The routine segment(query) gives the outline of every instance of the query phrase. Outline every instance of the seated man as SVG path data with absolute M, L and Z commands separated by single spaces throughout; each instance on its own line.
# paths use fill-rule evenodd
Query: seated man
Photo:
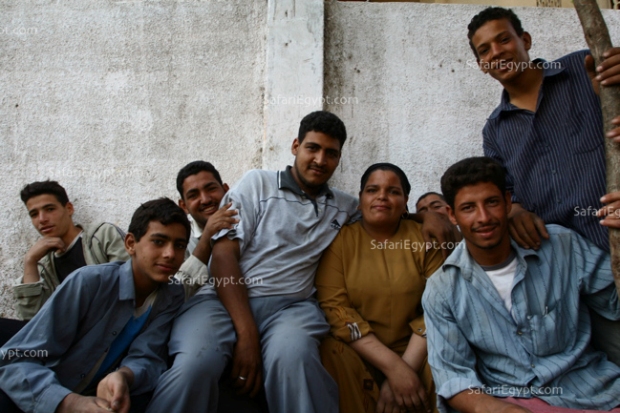
M 427 192 L 418 198 L 416 205 L 416 211 L 419 215 L 430 211 L 435 212 L 447 218 L 448 216 L 447 204 L 443 195 L 435 192 Z M 462 241 L 462 236 L 457 225 L 450 225 L 452 231 L 452 235 L 455 241 Z M 439 243 L 438 246 L 444 250 L 447 246 L 451 251 L 456 243 L 443 244 Z
M 190 232 L 190 225 L 184 212 L 171 200 L 163 198 L 142 204 L 133 215 L 125 241 L 125 247 L 132 260 L 125 263 L 119 262 L 80 268 L 63 282 L 37 315 L 1 349 L 0 373 L 0 410 L 4 413 L 19 411 L 40 413 L 128 411 L 131 403 L 135 412 L 142 412 L 159 376 L 166 368 L 167 342 L 173 318 L 183 302 L 183 289 L 169 281 L 182 264 Z
M 554 406 L 572 409 L 608 410 L 620 405 L 620 367 L 608 361 L 604 353 L 594 351 L 590 346 L 591 331 L 588 308 L 609 319 L 620 319 L 620 306 L 611 271 L 609 255 L 575 232 L 556 225 L 546 226 L 550 237 L 542 242 L 538 250 L 524 249 L 511 239 L 508 228 L 508 216 L 511 206 L 511 194 L 506 189 L 505 169 L 491 158 L 467 158 L 450 167 L 441 179 L 442 191 L 448 203 L 451 220 L 460 227 L 465 239 L 428 282 L 423 297 L 430 363 L 437 390 L 440 411 L 479 412 L 555 412 Z
M 181 197 L 178 202 L 179 206 L 191 217 L 192 233 L 186 254 L 186 260 L 175 277 L 184 283 L 186 294 L 186 299 L 190 298 L 209 278 L 207 267 L 211 253 L 211 239 L 214 234 L 223 229 L 232 229 L 232 225 L 238 222 L 234 217 L 236 210 L 228 210 L 232 204 L 228 203 L 219 208 L 220 201 L 229 189 L 228 185 L 223 183 L 219 173 L 211 163 L 203 161 L 195 161 L 186 165 L 178 172 L 176 185 Z
M 82 266 L 118 261 L 125 261 L 130 259 L 125 250 L 122 231 L 112 224 L 104 223 L 84 227 L 74 224 L 72 217 L 75 208 L 68 199 L 65 189 L 53 180 L 27 184 L 21 191 L 21 198 L 26 206 L 34 227 L 42 236 L 29 250 L 24 259 L 24 273 L 13 288 L 17 303 L 17 310 L 23 320 L 31 320 L 59 285 L 71 273 Z
M 473 17 L 468 27 L 468 38 L 481 70 L 498 81 L 504 88 L 500 104 L 491 114 L 482 132 L 484 154 L 496 160 L 507 168 L 507 186 L 512 195 L 513 207 L 509 216 L 511 237 L 521 246 L 536 249 L 547 235 L 545 224 L 557 224 L 572 229 L 605 251 L 609 251 L 608 226 L 620 227 L 620 220 L 614 212 L 620 204 L 620 192 L 607 194 L 602 201 L 613 203 L 604 208 L 600 198 L 606 193 L 606 174 L 602 114 L 598 95 L 598 88 L 620 84 L 620 48 L 614 48 L 606 52 L 604 61 L 594 70 L 594 60 L 587 50 L 572 53 L 552 62 L 540 60 L 530 61 L 529 52 L 533 39 L 523 28 L 519 19 L 512 10 L 496 7 L 489 7 Z M 593 314 L 593 343 L 597 348 L 606 352 L 612 361 L 620 365 L 620 323 L 612 323 Z M 607 135 L 611 138 L 620 137 L 620 116 L 611 121 L 616 127 Z M 599 223 L 596 210 L 600 208 L 599 215 L 610 215 Z
M 428 211 L 432 211 L 448 216 L 447 208 L 447 204 L 443 195 L 436 192 L 427 192 L 419 197 L 416 203 L 416 213 L 423 213 Z
M 147 412 L 215 412 L 218 406 L 219 383 L 226 367 L 231 364 L 231 375 L 227 379 L 244 394 L 257 394 L 263 383 L 270 413 L 299 412 L 334 413 L 338 411 L 336 384 L 321 364 L 318 349 L 320 341 L 330 329 L 314 297 L 314 276 L 322 251 L 331 243 L 340 228 L 356 213 L 357 201 L 351 196 L 328 187 L 327 182 L 337 167 L 347 132 L 341 120 L 329 112 L 315 112 L 302 119 L 298 136 L 293 143 L 294 166 L 279 172 L 256 170 L 248 172 L 234 188 L 227 193 L 222 202 L 229 203 L 239 212 L 240 222 L 231 230 L 225 230 L 215 235 L 210 269 L 216 282 L 204 285 L 183 307 L 174 324 L 170 342 L 170 354 L 175 357 L 173 366 L 161 378 Z

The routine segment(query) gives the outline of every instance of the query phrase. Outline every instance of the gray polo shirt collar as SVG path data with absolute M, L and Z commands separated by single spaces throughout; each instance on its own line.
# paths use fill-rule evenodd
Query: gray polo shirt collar
M 299 186 L 295 180 L 291 171 L 292 167 L 288 165 L 284 171 L 278 171 L 277 181 L 278 179 L 278 186 L 280 190 L 287 189 L 300 196 L 308 196 Z M 317 196 L 325 195 L 327 199 L 328 198 L 333 198 L 334 194 L 326 183 L 321 188 Z

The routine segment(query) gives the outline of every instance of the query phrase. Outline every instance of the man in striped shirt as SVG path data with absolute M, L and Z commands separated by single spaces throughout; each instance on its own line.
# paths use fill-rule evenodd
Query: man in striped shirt
M 620 367 L 608 361 L 604 354 L 590 348 L 590 320 L 587 306 L 609 319 L 620 319 L 620 305 L 611 270 L 609 255 L 575 232 L 556 225 L 548 225 L 549 239 L 543 240 L 538 250 L 524 249 L 511 239 L 508 228 L 508 217 L 511 207 L 511 195 L 506 189 L 505 169 L 489 157 L 467 158 L 450 167 L 441 179 L 442 191 L 449 205 L 450 220 L 459 226 L 465 239 L 455 250 L 438 271 L 429 278 L 422 301 L 427 329 L 429 360 L 436 386 L 440 413 L 452 412 L 525 413 L 587 413 L 604 409 L 620 413 Z
M 511 10 L 491 6 L 476 15 L 468 26 L 470 45 L 482 70 L 500 82 L 504 88 L 500 105 L 491 114 L 483 130 L 483 146 L 485 155 L 495 159 L 507 168 L 507 188 L 511 192 L 513 205 L 510 215 L 510 233 L 514 240 L 524 248 L 539 249 L 542 239 L 549 236 L 544 224 L 557 224 L 570 228 L 588 239 L 604 251 L 610 251 L 606 226 L 620 227 L 619 191 L 599 198 L 605 194 L 605 158 L 600 103 L 597 93 L 598 85 L 607 86 L 620 83 L 620 48 L 614 48 L 607 52 L 604 62 L 594 71 L 594 62 L 588 51 L 575 52 L 552 62 L 538 60 L 530 61 L 529 52 L 532 42 L 531 36 L 524 31 L 518 18 Z M 620 324 L 594 316 L 594 345 L 606 352 L 613 361 L 620 365 Z M 608 138 L 620 138 L 620 116 L 613 120 L 615 128 L 608 134 Z M 598 216 L 608 215 L 600 224 Z M 611 203 L 604 208 L 602 201 Z

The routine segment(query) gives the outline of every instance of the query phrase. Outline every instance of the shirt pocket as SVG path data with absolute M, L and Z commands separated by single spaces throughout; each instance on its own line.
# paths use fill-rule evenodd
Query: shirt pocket
M 562 322 L 562 304 L 557 302 L 554 308 L 546 311 L 546 313 L 541 315 L 533 315 L 530 320 L 531 334 L 533 350 L 533 354 L 540 356 L 547 356 L 561 352 L 566 348 L 566 342 L 569 338 L 568 331 L 569 327 L 567 322 Z
M 603 146 L 604 144 L 604 136 L 596 133 L 597 129 L 588 124 L 588 116 L 582 111 L 580 111 L 568 120 L 569 130 L 568 129 L 569 134 L 568 138 L 573 152 L 576 154 L 587 153 Z

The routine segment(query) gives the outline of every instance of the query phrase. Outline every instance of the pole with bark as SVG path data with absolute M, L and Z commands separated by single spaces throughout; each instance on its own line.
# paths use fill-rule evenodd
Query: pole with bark
M 612 47 L 609 32 L 596 0 L 574 0 L 574 5 L 582 25 L 587 43 L 595 62 L 595 67 L 599 66 L 603 60 L 603 53 Z M 600 86 L 599 93 L 603 118 L 603 128 L 605 134 L 613 128 L 611 121 L 617 115 L 620 108 L 620 86 Z M 607 186 L 607 193 L 615 192 L 620 190 L 620 145 L 602 136 L 605 142 Z M 620 295 L 620 229 L 609 228 L 609 235 L 612 269 L 618 294 Z

